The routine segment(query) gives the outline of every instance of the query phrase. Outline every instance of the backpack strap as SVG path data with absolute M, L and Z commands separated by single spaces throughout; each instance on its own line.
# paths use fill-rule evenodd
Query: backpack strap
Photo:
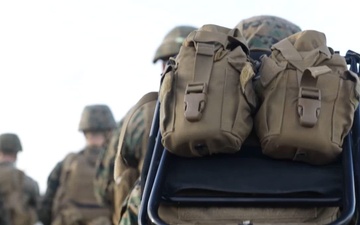
M 71 172 L 73 163 L 76 159 L 77 155 L 76 153 L 69 153 L 63 160 L 61 165 L 61 169 L 59 181 L 60 184 L 57 190 L 57 193 L 55 198 L 53 202 L 52 212 L 54 216 L 54 218 L 57 218 L 64 206 L 67 204 L 67 201 L 64 201 L 67 193 L 67 184 L 69 176 Z
M 76 153 L 69 153 L 65 158 L 63 162 L 60 178 L 60 184 L 63 185 L 64 185 L 70 173 L 72 164 L 74 162 L 77 155 Z
M 117 151 L 115 160 L 114 177 L 115 181 L 120 175 L 119 173 L 120 169 L 120 166 L 118 160 L 120 156 L 121 158 L 121 153 L 123 146 L 124 141 L 127 127 L 132 117 L 139 108 L 145 104 L 149 102 L 157 100 L 158 96 L 158 92 L 149 92 L 140 99 L 127 115 L 123 122 L 120 134 L 118 145 L 118 151 Z

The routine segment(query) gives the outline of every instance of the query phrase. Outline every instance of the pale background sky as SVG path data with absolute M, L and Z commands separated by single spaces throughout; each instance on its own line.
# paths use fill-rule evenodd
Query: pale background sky
M 187 0 L 178 1 L 164 0 L 43 0 L 0 0 L 0 133 L 13 132 L 20 136 L 24 150 L 19 157 L 18 166 L 39 182 L 41 192 L 45 192 L 47 176 L 58 161 L 62 160 L 67 153 L 80 150 L 84 143 L 83 135 L 77 131 L 82 109 L 86 104 L 108 104 L 118 121 L 142 95 L 149 91 L 156 91 L 158 87 L 161 64 L 152 64 L 153 55 L 165 34 L 176 25 L 190 25 L 199 27 L 205 24 L 216 24 L 232 28 L 242 19 L 261 14 L 277 15 L 298 24 L 302 29 L 314 29 L 325 33 L 330 46 L 344 54 L 348 48 L 360 52 L 358 9 L 355 5 L 357 0 L 328 1 L 304 0 L 299 1 L 281 0 L 223 0 L 219 1 Z

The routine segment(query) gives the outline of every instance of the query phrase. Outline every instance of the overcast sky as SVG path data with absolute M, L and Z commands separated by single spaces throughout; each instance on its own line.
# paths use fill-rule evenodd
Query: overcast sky
M 360 52 L 358 18 L 358 9 L 355 5 L 356 1 L 326 1 L 304 0 L 300 1 L 234 0 L 211 1 L 193 0 L 174 1 L 156 0 L 60 0 L 1 0 L 0 8 L 0 133 L 9 132 L 17 133 L 21 138 L 24 150 L 19 157 L 18 166 L 38 181 L 42 192 L 45 190 L 47 176 L 58 161 L 71 151 L 79 151 L 84 145 L 83 135 L 77 131 L 82 109 L 89 104 L 109 104 L 117 120 L 121 118 L 131 106 L 146 92 L 158 89 L 161 64 L 152 64 L 153 55 L 165 34 L 176 25 L 190 25 L 199 27 L 205 24 L 216 24 L 232 28 L 242 19 L 257 15 L 267 14 L 280 16 L 297 24 L 303 29 L 314 29 L 325 33 L 330 46 L 344 54 L 348 48 Z

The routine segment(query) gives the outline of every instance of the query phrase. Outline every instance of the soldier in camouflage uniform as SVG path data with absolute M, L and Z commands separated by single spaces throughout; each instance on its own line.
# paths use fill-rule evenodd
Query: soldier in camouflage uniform
M 122 157 L 116 159 L 120 170 L 116 171 L 119 176 L 114 178 L 120 183 L 129 183 L 126 185 L 126 191 L 123 190 L 121 194 L 115 199 L 118 204 L 124 203 L 120 214 L 120 206 L 116 212 L 118 216 L 123 216 L 124 218 L 120 221 L 127 220 L 127 213 L 123 214 L 127 206 L 127 202 L 123 202 L 129 193 L 140 173 L 147 148 L 147 144 L 154 112 L 156 101 L 152 101 L 139 108 L 132 117 L 126 130 L 123 145 L 118 147 Z M 162 69 L 164 68 L 169 58 L 174 56 L 178 53 L 183 42 L 189 33 L 195 30 L 197 28 L 190 26 L 176 26 L 166 34 L 161 44 L 156 51 L 153 61 L 155 63 L 160 60 L 162 63 Z M 129 176 L 126 178 L 126 171 L 133 170 L 137 170 L 132 172 L 133 176 L 129 179 Z M 136 183 L 134 190 L 140 190 L 139 179 Z M 123 181 L 126 179 L 131 180 L 131 182 Z M 135 180 L 133 179 L 135 174 L 136 174 Z M 117 225 L 119 220 L 117 220 Z
M 265 53 L 270 53 L 270 47 L 274 44 L 283 39 L 301 30 L 298 26 L 284 19 L 278 17 L 270 16 L 256 16 L 241 21 L 236 27 L 239 28 L 242 33 L 246 39 L 248 43 L 250 50 L 254 53 L 253 56 L 256 57 Z M 141 192 L 139 182 L 134 188 L 130 194 L 127 199 L 127 203 L 128 204 L 124 205 L 123 211 L 124 215 L 123 215 L 119 225 L 138 225 L 138 215 L 140 203 L 141 196 Z
M 107 147 L 109 138 L 111 137 L 112 131 L 116 126 L 115 120 L 109 107 L 105 105 L 89 105 L 84 108 L 79 125 L 79 130 L 84 133 L 86 144 L 83 150 L 77 153 L 71 153 L 66 156 L 64 160 L 58 163 L 49 176 L 47 189 L 41 203 L 41 209 L 39 213 L 40 219 L 44 225 L 55 225 L 100 224 L 110 224 L 110 211 L 108 207 L 98 204 L 94 192 L 95 165 L 100 153 Z
M 100 156 L 99 161 L 97 165 L 97 170 L 95 182 L 95 192 L 97 197 L 99 201 L 103 204 L 113 205 L 113 200 L 114 178 L 114 163 L 118 145 L 120 132 L 123 121 L 122 119 L 118 124 L 117 127 L 113 133 L 109 146 Z M 188 34 L 196 28 L 189 26 L 178 26 L 171 30 L 165 37 L 162 43 L 158 48 L 155 54 L 153 61 L 155 63 L 160 60 L 162 63 L 162 68 L 164 68 L 168 58 L 177 54 L 183 41 Z
M 0 135 L 0 212 L 0 224 L 27 225 L 27 224 L 32 225 L 37 221 L 37 216 L 38 202 L 40 197 L 38 183 L 31 178 L 27 176 L 21 171 L 16 168 L 15 164 L 17 159 L 17 155 L 19 151 L 23 151 L 19 137 L 15 134 L 11 133 L 5 133 Z M 17 202 L 7 202 L 11 201 L 9 196 L 17 191 L 21 192 L 21 199 L 19 198 L 11 199 Z M 19 209 L 22 210 L 20 215 Z M 10 212 L 7 210 L 14 210 Z M 18 182 L 12 182 L 14 181 L 20 181 Z M 14 184 L 9 184 L 10 182 Z

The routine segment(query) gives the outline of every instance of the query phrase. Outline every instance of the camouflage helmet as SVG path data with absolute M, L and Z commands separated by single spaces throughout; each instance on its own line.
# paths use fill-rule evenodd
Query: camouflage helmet
M 79 125 L 79 130 L 82 131 L 102 131 L 114 129 L 116 127 L 116 123 L 113 115 L 110 109 L 107 105 L 89 105 L 84 108 L 82 113 L 81 118 Z
M 22 151 L 22 148 L 21 143 L 19 138 L 16 134 L 10 133 L 5 133 L 0 135 L 0 151 L 3 152 L 15 152 Z
M 157 49 L 153 60 L 154 64 L 157 60 L 162 59 L 166 59 L 177 54 L 179 54 L 178 53 L 183 42 L 188 35 L 193 31 L 197 29 L 197 28 L 190 26 L 177 26 L 168 32 L 164 38 L 161 44 Z
M 279 17 L 266 15 L 260 16 L 255 16 L 241 21 L 235 26 L 240 30 L 247 41 L 249 46 L 250 50 L 270 50 L 272 45 L 287 37 L 300 31 L 302 31 L 300 27 L 284 19 Z

